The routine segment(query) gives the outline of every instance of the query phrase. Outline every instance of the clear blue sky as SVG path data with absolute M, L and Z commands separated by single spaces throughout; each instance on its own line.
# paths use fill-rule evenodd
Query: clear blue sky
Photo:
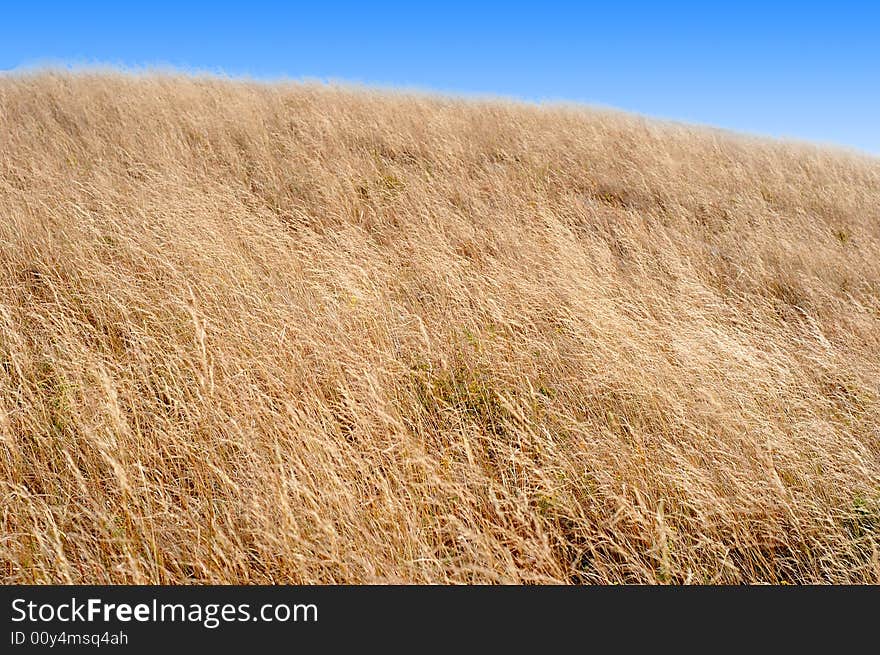
M 238 3 L 119 2 L 9 2 L 0 12 L 0 70 L 44 64 L 166 65 L 262 78 L 315 78 L 472 94 L 512 96 L 529 100 L 564 100 L 611 106 L 654 116 L 708 124 L 736 130 L 839 144 L 880 155 L 880 8 L 876 2 L 787 3 L 783 2 L 617 2 L 585 3 L 535 2 L 438 2 L 422 8 L 415 3 L 292 3 L 251 1 Z

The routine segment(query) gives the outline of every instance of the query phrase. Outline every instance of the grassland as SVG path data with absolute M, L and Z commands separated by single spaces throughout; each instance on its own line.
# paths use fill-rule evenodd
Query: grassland
M 0 77 L 0 579 L 7 583 L 348 583 L 352 582 L 509 583 L 880 583 L 880 160 L 856 154 L 757 139 L 580 108 L 540 107 L 294 84 L 268 84 L 166 75 L 38 73 Z

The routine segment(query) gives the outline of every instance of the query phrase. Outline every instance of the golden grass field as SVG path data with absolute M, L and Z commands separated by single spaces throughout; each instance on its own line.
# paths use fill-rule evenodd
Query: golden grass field
M 545 107 L 299 84 L 271 84 L 158 74 L 40 72 L 0 76 L 0 579 L 11 583 L 880 583 L 880 159 L 829 149 L 757 139 L 577 107 Z

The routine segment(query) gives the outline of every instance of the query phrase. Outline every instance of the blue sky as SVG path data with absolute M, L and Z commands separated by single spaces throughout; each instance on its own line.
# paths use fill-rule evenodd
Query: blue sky
M 106 64 L 138 67 L 159 65 L 265 78 L 315 78 L 470 94 L 510 96 L 530 100 L 563 100 L 610 106 L 649 115 L 762 134 L 838 144 L 880 155 L 880 5 L 873 3 L 698 2 L 581 2 L 442 2 L 430 7 L 412 3 L 277 3 L 254 1 L 243 3 L 155 2 L 8 3 L 0 12 L 0 70 L 45 64 Z

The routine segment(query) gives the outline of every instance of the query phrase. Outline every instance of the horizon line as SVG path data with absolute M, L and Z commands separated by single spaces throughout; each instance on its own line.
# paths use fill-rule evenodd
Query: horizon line
M 660 124 L 720 133 L 724 135 L 749 141 L 762 141 L 785 145 L 835 151 L 841 154 L 880 160 L 880 153 L 850 144 L 731 127 L 673 116 L 653 114 L 640 110 L 622 107 L 600 101 L 559 96 L 541 97 L 499 92 L 441 88 L 418 84 L 386 82 L 326 76 L 293 75 L 285 73 L 259 75 L 246 72 L 229 72 L 220 67 L 202 67 L 163 62 L 131 64 L 123 62 L 75 61 L 48 58 L 21 63 L 11 68 L 0 69 L 0 77 L 59 73 L 64 74 L 115 74 L 134 77 L 158 76 L 162 75 L 209 79 L 222 82 L 239 82 L 266 85 L 317 85 L 346 89 L 351 91 L 372 92 L 475 103 L 487 103 L 496 102 L 525 105 L 538 108 L 575 110 L 623 114 L 633 118 Z

